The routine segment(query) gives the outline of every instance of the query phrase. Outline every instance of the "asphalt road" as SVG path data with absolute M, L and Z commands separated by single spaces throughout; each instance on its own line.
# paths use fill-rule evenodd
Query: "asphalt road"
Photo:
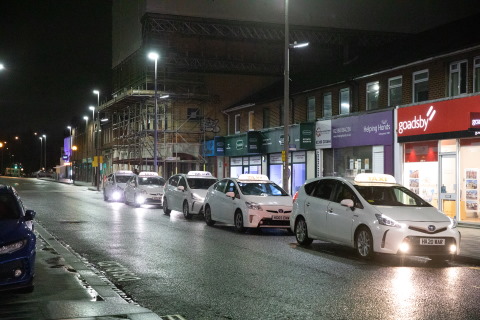
M 224 225 L 207 226 L 201 217 L 186 221 L 179 211 L 165 216 L 161 208 L 134 208 L 121 203 L 104 202 L 102 194 L 86 188 L 33 179 L 6 179 L 9 184 L 15 184 L 26 206 L 37 211 L 37 220 L 52 234 L 106 274 L 109 279 L 135 301 L 158 314 L 178 314 L 187 319 L 477 319 L 480 312 L 480 267 L 455 262 L 433 263 L 426 258 L 414 257 L 404 259 L 384 257 L 368 262 L 357 259 L 353 250 L 317 241 L 308 249 L 298 247 L 293 236 L 282 230 L 255 231 L 244 234 L 235 233 L 232 227 Z

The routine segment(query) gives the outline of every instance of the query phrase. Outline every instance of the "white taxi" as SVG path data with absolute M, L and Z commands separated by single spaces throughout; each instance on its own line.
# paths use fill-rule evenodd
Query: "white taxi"
M 290 228 L 289 221 L 292 208 L 292 197 L 279 186 L 270 180 L 267 176 L 259 174 L 243 174 L 236 178 L 227 178 L 219 181 L 209 188 L 205 198 L 204 211 L 205 220 L 207 225 L 211 226 L 216 222 L 222 222 L 228 224 L 233 224 L 236 232 L 243 232 L 248 228 Z
M 169 215 L 172 210 L 182 211 L 185 218 L 187 219 L 191 219 L 193 214 L 194 215 L 202 213 L 202 210 L 205 196 L 209 187 L 219 180 L 207 171 L 190 171 L 186 174 L 178 174 L 172 176 L 166 181 L 163 208 L 165 214 Z
M 353 181 L 337 177 L 327 177 L 308 180 L 294 196 L 293 212 L 290 224 L 299 245 L 308 245 L 315 239 L 341 244 L 355 248 L 361 258 L 371 258 L 376 253 L 423 256 L 427 256 L 434 260 L 447 260 L 459 253 L 460 233 L 456 228 L 457 224 L 456 220 L 450 218 L 408 189 L 396 183 L 395 179 L 392 175 L 363 173 L 356 176 Z
M 119 170 L 114 173 L 110 174 L 105 181 L 103 191 L 104 201 L 121 201 L 123 197 L 124 193 L 125 186 L 129 179 L 135 175 L 132 171 L 126 170 Z
M 124 200 L 126 204 L 132 204 L 137 207 L 143 205 L 162 205 L 164 192 L 165 179 L 161 177 L 155 172 L 140 172 L 138 175 L 132 176 L 126 185 L 124 193 Z

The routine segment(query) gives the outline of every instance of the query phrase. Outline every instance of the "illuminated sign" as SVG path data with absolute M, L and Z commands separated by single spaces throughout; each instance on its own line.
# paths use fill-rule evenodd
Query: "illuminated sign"
M 390 175 L 386 174 L 378 174 L 364 173 L 360 173 L 362 174 L 358 174 L 355 178 L 355 182 L 362 183 L 396 183 L 396 181 L 394 177 Z
M 426 131 L 428 127 L 429 122 L 432 121 L 436 113 L 436 111 L 433 106 L 430 106 L 425 116 L 425 118 L 422 118 L 422 115 L 418 115 L 418 119 L 416 114 L 413 119 L 404 121 L 398 123 L 398 133 L 401 134 L 405 131 L 407 130 L 418 129 L 423 129 L 423 131 Z

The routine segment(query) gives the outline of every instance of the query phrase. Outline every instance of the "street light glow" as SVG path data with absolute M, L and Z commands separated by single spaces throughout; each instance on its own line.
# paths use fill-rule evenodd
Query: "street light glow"
M 159 57 L 158 53 L 154 52 L 150 52 L 148 55 L 148 58 L 152 60 L 156 60 L 155 61 L 159 59 Z
M 292 44 L 294 45 L 290 45 L 291 47 L 296 48 L 300 48 L 305 47 L 309 45 L 309 42 L 299 43 L 296 42 L 296 41 Z
M 101 94 L 100 93 L 99 90 L 93 90 L 93 93 L 97 95 Z
M 87 121 L 88 121 L 88 116 L 84 116 L 83 119 Z
M 5 69 L 4 65 L 0 63 L 0 70 L 1 70 Z

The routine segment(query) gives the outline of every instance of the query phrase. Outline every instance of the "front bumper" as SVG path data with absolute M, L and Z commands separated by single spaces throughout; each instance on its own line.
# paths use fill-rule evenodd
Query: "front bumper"
M 12 290 L 31 286 L 32 284 L 35 272 L 35 251 L 28 256 L 13 259 L 5 260 L 0 260 L 0 291 Z
M 291 208 L 272 208 L 271 207 L 261 210 L 257 210 L 249 209 L 245 215 L 244 213 L 244 223 L 245 227 L 250 228 L 290 228 L 290 224 Z
M 460 252 L 460 235 L 458 231 L 447 226 L 443 226 L 435 232 L 428 232 L 427 225 L 430 223 L 424 223 L 426 225 L 418 227 L 418 223 L 415 227 L 407 226 L 403 226 L 400 228 L 388 227 L 379 225 L 371 231 L 374 239 L 374 248 L 375 252 L 391 254 L 395 254 L 419 256 L 452 255 L 458 255 Z M 453 244 L 455 251 L 451 250 Z

